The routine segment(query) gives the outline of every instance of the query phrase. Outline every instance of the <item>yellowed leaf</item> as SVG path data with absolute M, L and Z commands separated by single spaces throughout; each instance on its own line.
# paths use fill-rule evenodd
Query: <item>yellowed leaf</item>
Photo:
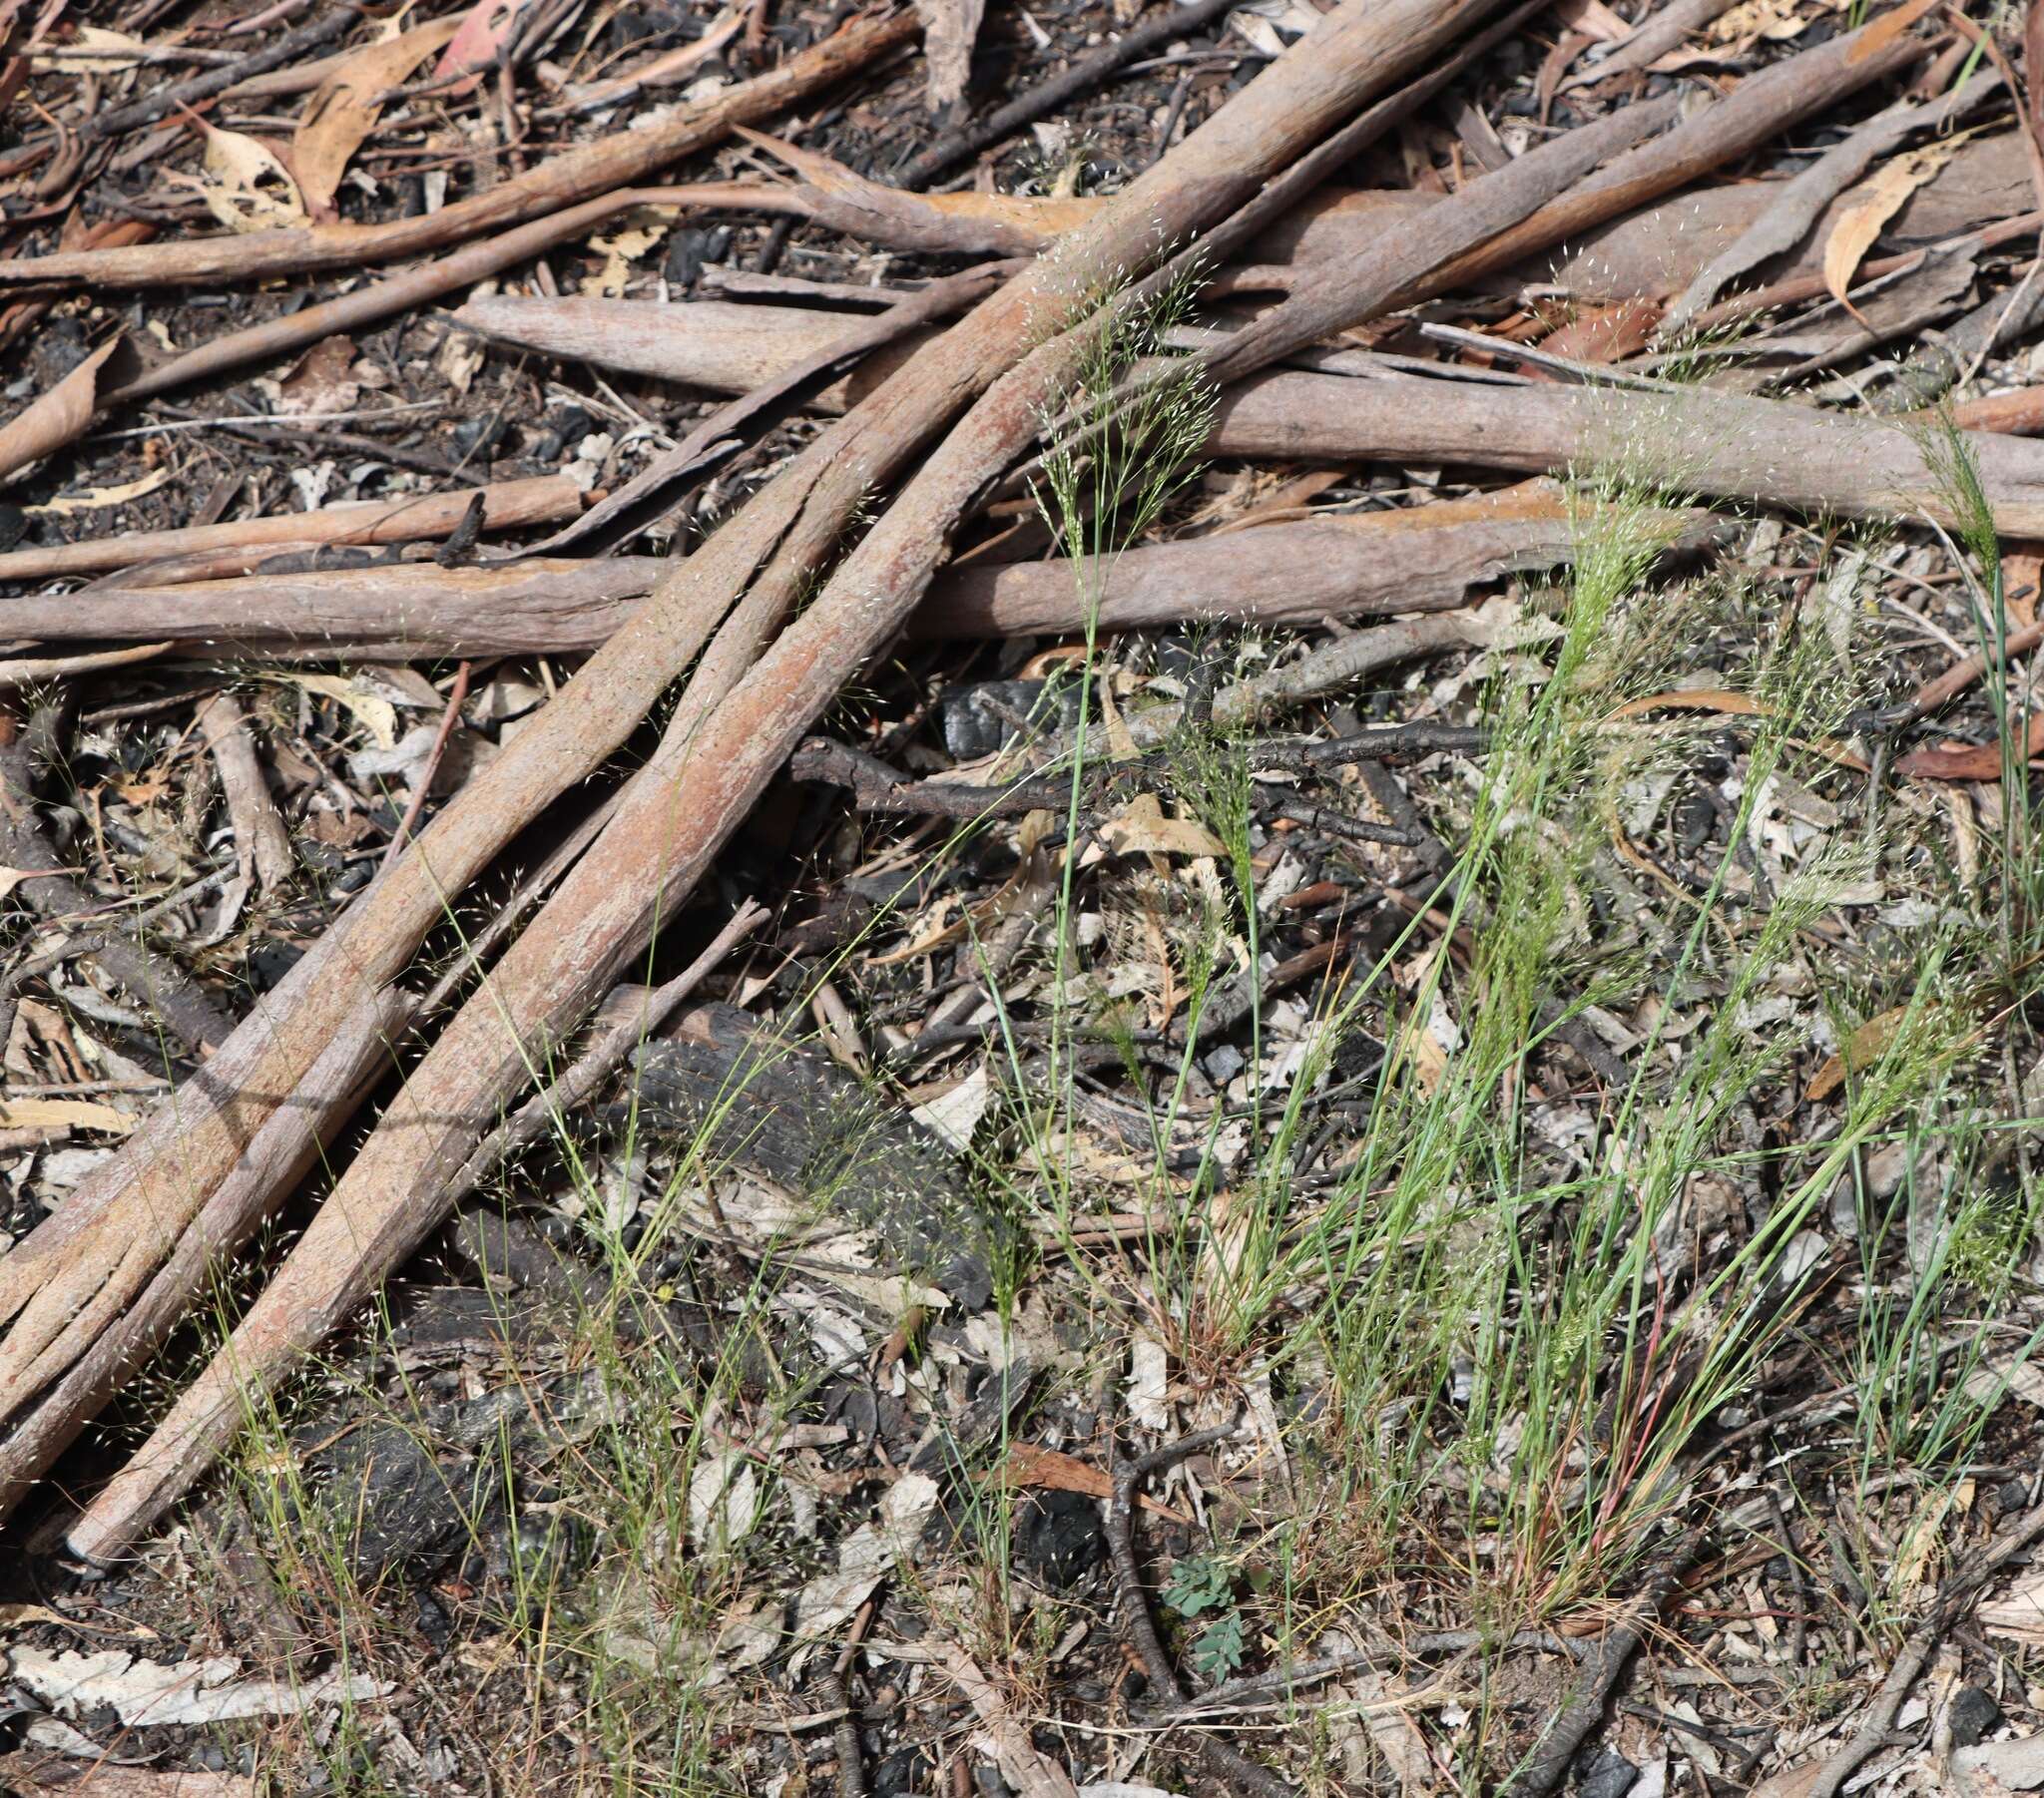
M 1146 853 L 1225 857 L 1226 848 L 1208 829 L 1191 819 L 1166 817 L 1157 794 L 1143 793 L 1132 799 L 1119 816 L 1101 828 L 1102 841 L 1114 852 L 1122 854 Z
M 23 508 L 24 512 L 33 515 L 71 516 L 88 511 L 120 505 L 145 496 L 161 488 L 173 478 L 173 470 L 166 466 L 129 483 L 111 487 L 93 489 L 83 494 L 64 497 L 38 505 Z
M 1824 250 L 1822 270 L 1827 290 L 1850 311 L 1848 292 L 1853 274 L 1887 223 L 1904 206 L 1912 195 L 1940 171 L 1956 152 L 1959 141 L 1954 139 L 1895 157 L 1856 190 L 1830 231 Z
M 664 239 L 672 226 L 672 220 L 660 220 L 654 215 L 643 215 L 647 222 L 631 225 L 606 236 L 591 238 L 590 247 L 606 256 L 605 264 L 594 283 L 595 291 L 603 296 L 615 298 L 623 295 L 630 277 L 631 265 Z
M 291 159 L 306 208 L 314 216 L 325 220 L 334 217 L 334 199 L 351 157 L 374 129 L 383 109 L 382 96 L 407 79 L 427 57 L 444 48 L 461 28 L 463 20 L 457 16 L 389 35 L 359 51 L 328 76 L 314 94 L 293 137 Z
M 0 1128 L 33 1128 L 82 1129 L 125 1135 L 134 1128 L 137 1120 L 102 1103 L 72 1099 L 18 1098 L 0 1100 Z
M 306 691 L 334 699 L 351 712 L 364 727 L 377 747 L 388 749 L 394 747 L 397 739 L 395 707 L 390 701 L 362 689 L 354 681 L 337 676 L 293 672 L 286 672 L 262 676 L 299 686 Z
M 206 146 L 202 176 L 196 178 L 168 172 L 162 179 L 198 192 L 216 219 L 229 230 L 239 232 L 303 226 L 310 223 L 296 183 L 275 151 L 257 137 L 216 128 L 187 111 L 186 117 L 204 133 Z
M 78 70 L 106 73 L 117 73 L 140 67 L 149 59 L 149 46 L 142 40 L 114 30 L 81 24 L 76 27 L 72 42 L 48 45 L 38 50 L 30 61 L 35 72 Z

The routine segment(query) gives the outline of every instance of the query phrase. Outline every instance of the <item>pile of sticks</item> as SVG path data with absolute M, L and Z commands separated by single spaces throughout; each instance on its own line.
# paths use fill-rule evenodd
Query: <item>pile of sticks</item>
M 1852 93 L 1919 67 L 1938 45 L 1927 0 L 1914 0 L 1755 76 L 1697 111 L 1648 100 L 1561 135 L 1426 207 L 1329 203 L 1325 181 L 1535 13 L 1545 0 L 1348 0 L 1120 194 L 1059 213 L 947 208 L 790 153 L 797 186 L 647 190 L 636 183 L 910 43 L 912 15 L 858 19 L 830 39 L 651 132 L 620 133 L 422 220 L 82 249 L 0 263 L 0 287 L 114 289 L 437 257 L 145 370 L 98 356 L 0 434 L 0 471 L 48 453 L 111 409 L 460 291 L 636 205 L 776 207 L 874 239 L 1002 257 L 854 320 L 798 315 L 746 367 L 721 361 L 714 316 L 675 306 L 624 333 L 579 302 L 471 301 L 466 320 L 494 336 L 739 393 L 641 481 L 586 513 L 566 482 L 485 491 L 479 523 L 563 521 L 536 557 L 455 571 L 426 564 L 237 579 L 253 546 L 230 535 L 0 555 L 0 580 L 105 571 L 160 556 L 180 561 L 92 596 L 9 602 L 10 637 L 230 644 L 267 654 L 592 652 L 572 680 L 399 853 L 287 976 L 71 1198 L 0 1261 L 0 1511 L 14 1507 L 186 1312 L 210 1272 L 276 1211 L 403 1051 L 402 1085 L 232 1335 L 140 1450 L 67 1528 L 70 1552 L 103 1561 L 133 1545 L 212 1463 L 250 1409 L 445 1219 L 480 1143 L 679 907 L 842 684 L 897 637 L 1059 631 L 1079 625 L 1068 570 L 944 568 L 956 532 L 1035 448 L 1109 315 L 1198 270 L 1239 291 L 1268 281 L 1282 297 L 1234 334 L 1202 336 L 1186 354 L 1222 392 L 1211 449 L 1226 456 L 1446 461 L 1545 474 L 1618 451 L 1686 494 L 1867 515 L 1944 512 L 1916 432 L 1758 396 L 1690 393 L 1679 443 L 1665 427 L 1675 397 L 1652 382 L 1446 381 L 1366 358 L 1278 368 L 1338 333 L 1516 266 L 1682 189 Z M 1567 558 L 1571 519 L 1555 489 L 1542 484 L 1404 515 L 1267 526 L 1254 559 L 1228 557 L 1229 539 L 1132 551 L 1111 572 L 1101 622 L 1123 626 L 1197 614 L 1281 621 L 1451 606 L 1499 570 Z M 403 983 L 429 931 L 538 813 L 594 774 L 680 683 L 658 750 L 529 883 L 530 916 L 474 945 L 470 996 L 430 1025 Z M 586 559 L 797 406 L 836 415 L 693 555 Z M 2016 438 L 1974 441 L 1988 501 L 2009 533 L 2044 537 L 2044 449 Z M 454 521 L 414 515 L 338 522 L 348 539 L 443 535 Z

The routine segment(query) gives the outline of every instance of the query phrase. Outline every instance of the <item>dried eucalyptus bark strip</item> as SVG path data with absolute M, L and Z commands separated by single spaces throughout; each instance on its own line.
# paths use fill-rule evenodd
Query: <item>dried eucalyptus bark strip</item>
M 1359 106 L 1438 54 L 1488 9 L 1488 0 L 1350 0 L 1078 231 L 936 342 L 793 463 L 686 565 L 680 586 L 723 605 L 753 584 L 699 677 L 656 761 L 634 779 L 609 827 L 428 1053 L 222 1354 L 178 1402 L 151 1440 L 71 1530 L 72 1548 L 95 1558 L 119 1553 L 189 1486 L 237 1428 L 248 1388 L 271 1385 L 439 1222 L 444 1196 L 482 1127 L 612 982 L 620 965 L 688 894 L 812 718 L 913 610 L 971 501 L 1029 439 L 1074 375 L 1087 345 L 1060 331 L 1117 282 L 1140 276 L 1202 227 L 1246 205 Z M 904 466 L 980 395 L 806 610 L 746 674 L 756 644 L 836 540 L 862 496 Z M 611 690 L 622 674 L 677 673 L 664 638 L 670 593 L 613 640 L 557 698 L 641 716 Z M 494 773 L 535 735 L 537 721 L 484 776 Z

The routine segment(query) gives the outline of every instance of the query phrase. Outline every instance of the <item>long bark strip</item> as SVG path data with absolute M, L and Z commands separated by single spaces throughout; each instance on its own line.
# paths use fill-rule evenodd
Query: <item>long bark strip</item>
M 356 1009 L 313 1065 L 291 1105 L 276 1110 L 254 1135 L 242 1160 L 217 1189 L 133 1304 L 114 1320 L 19 1423 L 0 1454 L 0 1515 L 10 1511 L 32 1488 L 35 1476 L 71 1445 L 92 1417 L 161 1346 L 211 1277 L 224 1275 L 234 1256 L 272 1212 L 271 1193 L 301 1180 L 376 1078 L 389 1070 L 391 1046 L 401 1034 L 410 1008 L 402 994 L 385 990 Z
M 1623 109 L 1593 124 L 1556 137 L 1410 219 L 1392 225 L 1369 251 L 1311 270 L 1283 301 L 1235 334 L 1224 349 L 1207 356 L 1208 374 L 1225 384 L 1240 371 L 1260 367 L 1388 308 L 1413 280 L 1488 242 L 1570 190 L 1615 154 L 1630 151 L 1676 126 L 1681 118 L 1680 96 L 1672 95 Z
M 1535 384 L 1498 386 L 1424 380 L 1369 380 L 1280 372 L 1234 389 L 1222 400 L 1216 442 L 1240 457 L 1334 461 L 1377 460 L 1475 466 L 1535 473 L 1597 468 L 1616 469 L 1662 491 L 1860 518 L 1931 517 L 1948 526 L 1957 524 L 1915 430 L 1867 418 L 1697 388 L 1651 390 Z M 2000 532 L 2019 539 L 2044 535 L 2044 442 L 1968 431 L 1964 438 Z
M 914 14 L 906 10 L 888 17 L 860 19 L 766 73 L 689 107 L 653 130 L 622 132 L 547 159 L 525 173 L 436 213 L 374 225 L 336 225 L 275 229 L 133 247 L 62 252 L 0 261 L 0 286 L 82 285 L 102 288 L 237 281 L 355 267 L 439 250 L 644 181 L 655 172 L 723 139 L 733 127 L 770 118 L 874 60 L 909 43 L 920 30 Z
M 1881 80 L 1924 54 L 1927 42 L 1908 28 L 1928 8 L 1923 0 L 1906 0 L 1858 29 L 1782 61 L 1741 82 L 1731 95 L 1690 118 L 1683 125 L 1620 158 L 1519 225 L 1428 278 L 1404 303 L 1457 287 L 1667 195 L 1753 151 L 1794 124 Z
M 1415 613 L 1461 606 L 1475 586 L 1515 571 L 1549 570 L 1571 560 L 1584 525 L 1583 509 L 1551 483 L 1529 483 L 1503 493 L 1400 510 L 1324 517 L 1258 527 L 1252 536 L 1212 536 L 1132 549 L 1081 583 L 1065 560 L 957 569 L 941 575 L 907 625 L 915 638 L 971 638 L 1082 631 L 1090 610 L 1097 630 L 1142 629 L 1180 621 L 1227 622 L 1262 627 Z M 1706 513 L 1669 512 L 1654 521 L 1672 543 L 1711 525 Z
M 668 566 L 657 558 L 635 557 L 448 570 L 425 564 L 148 588 L 29 598 L 8 603 L 8 628 L 50 641 L 177 638 L 196 647 L 282 658 L 414 660 L 593 651 L 618 630 Z M 1553 567 L 1571 558 L 1580 513 L 1558 489 L 1535 486 L 1412 508 L 1271 523 L 1258 529 L 1252 555 L 1236 537 L 1212 536 L 1127 551 L 1101 576 L 1095 624 L 1119 631 L 1182 621 L 1272 625 L 1412 612 L 1461 605 L 1471 587 L 1516 570 Z M 910 637 L 927 640 L 1083 631 L 1091 605 L 1063 561 L 960 568 L 941 577 L 907 624 Z
M 445 538 L 462 523 L 474 498 L 483 498 L 485 529 L 517 529 L 574 518 L 584 510 L 584 495 L 567 476 L 550 475 L 390 500 L 350 502 L 312 510 L 219 524 L 84 539 L 77 542 L 0 553 L 0 581 L 20 582 L 105 573 L 162 559 L 229 551 L 261 551 L 312 544 L 369 547 Z M 7 635 L 21 635 L 7 615 L 3 624 Z
M 1257 195 L 1363 103 L 1455 43 L 1494 0 L 1349 0 L 1080 230 L 1069 235 L 797 459 L 688 565 L 700 590 L 705 565 L 734 560 L 718 548 L 768 507 L 785 518 L 763 590 L 793 586 L 788 546 L 833 541 L 862 493 L 888 480 L 979 396 L 815 601 L 713 710 L 684 701 L 682 718 L 709 715 L 633 782 L 612 824 L 431 1050 L 228 1345 L 71 1532 L 73 1549 L 98 1558 L 119 1553 L 188 1487 L 237 1428 L 247 1388 L 270 1385 L 440 1221 L 443 1195 L 501 1098 L 516 1091 L 666 913 L 679 906 L 796 740 L 853 670 L 896 631 L 921 594 L 972 496 L 1028 441 L 1069 378 L 1083 346 L 1059 332 L 1097 300 Z M 611 690 L 618 670 L 656 666 L 671 676 L 660 597 L 565 688 L 557 705 L 584 688 L 611 718 L 643 713 Z M 779 604 L 741 608 L 716 677 L 696 682 L 708 700 L 745 660 L 740 651 Z M 743 589 L 760 559 L 749 549 L 719 603 Z
M 1223 400 L 1209 452 L 1217 457 L 1462 464 L 1536 473 L 1611 466 L 1668 489 L 1709 498 L 1864 518 L 1948 514 L 1913 427 L 1774 400 L 1685 388 L 1659 392 L 1543 385 L 1497 386 L 1285 372 L 1249 381 Z M 177 638 L 271 655 L 458 656 L 592 650 L 613 635 L 667 564 L 647 557 L 455 570 L 397 567 L 30 597 L 7 602 L 8 629 L 54 641 Z M 1195 617 L 1270 624 L 1452 604 L 1466 587 L 1509 569 L 1563 560 L 1572 541 L 1566 506 L 1518 494 L 1262 529 L 1252 582 L 1213 539 L 1126 551 L 1105 579 L 1100 625 L 1121 630 Z M 1072 631 L 1081 627 L 1073 580 L 1063 563 L 961 568 L 942 577 L 906 625 L 911 637 L 934 639 Z M 2044 535 L 2044 444 L 1968 432 L 1965 441 L 1999 526 L 2010 537 Z

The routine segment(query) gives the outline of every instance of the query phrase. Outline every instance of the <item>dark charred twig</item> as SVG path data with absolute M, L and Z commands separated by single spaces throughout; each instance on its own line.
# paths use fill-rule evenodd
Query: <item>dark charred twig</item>
M 484 521 L 484 498 L 478 492 L 452 533 L 433 551 L 433 559 L 441 567 L 448 568 L 472 561 Z
M 877 1609 L 877 1597 L 869 1596 L 849 1627 L 843 1647 L 821 1683 L 828 1704 L 840 1712 L 833 1729 L 839 1798 L 865 1798 L 866 1790 L 857 1717 L 850 1704 L 846 1682 L 860 1642 L 864 1636 Z
M 1612 1693 L 1660 1611 L 1703 1547 L 1705 1532 L 1693 1529 L 1656 1566 L 1637 1606 L 1608 1632 L 1595 1652 L 1585 1660 L 1567 1700 L 1529 1761 L 1507 1788 L 1508 1798 L 1543 1798 L 1561 1785 L 1579 1748 L 1603 1718 Z
M 1360 842 L 1373 842 L 1399 847 L 1417 847 L 1420 839 L 1404 828 L 1357 817 L 1331 808 L 1296 800 L 1282 800 L 1271 808 L 1275 815 L 1327 835 Z
M 214 68 L 132 104 L 98 116 L 84 126 L 82 136 L 89 142 L 103 141 L 157 121 L 175 109 L 210 99 L 247 78 L 281 67 L 341 36 L 362 13 L 357 0 L 343 0 L 333 10 L 312 23 L 290 32 L 248 56 Z
M 1128 62 L 1175 38 L 1187 35 L 1228 14 L 1237 0 L 1197 0 L 1183 7 L 1167 0 L 1161 10 L 1006 105 L 941 136 L 901 169 L 894 184 L 901 189 L 921 189 L 945 170 L 1044 117 L 1075 96 L 1100 83 Z
M 579 555 L 592 555 L 626 541 L 674 511 L 701 478 L 787 415 L 817 385 L 856 364 L 864 356 L 926 324 L 942 320 L 975 305 L 1022 265 L 1016 259 L 987 263 L 930 283 L 873 317 L 847 319 L 845 332 L 822 350 L 713 411 L 678 445 L 618 491 L 542 542 L 526 546 L 505 560 L 523 560 L 554 554 L 572 546 Z
M 858 809 L 970 820 L 1066 807 L 1072 796 L 1069 776 L 1036 776 L 1005 786 L 981 786 L 940 778 L 909 782 L 877 759 L 830 739 L 812 738 L 797 749 L 787 764 L 793 779 L 835 784 L 851 791 Z M 1488 746 L 1487 733 L 1477 728 L 1424 723 L 1374 728 L 1319 743 L 1257 742 L 1250 751 L 1251 764 L 1259 770 L 1312 773 L 1335 767 L 1434 752 L 1481 754 Z M 1169 778 L 1173 766 L 1165 750 L 1131 760 L 1096 763 L 1079 774 L 1081 807 L 1099 805 L 1112 790 L 1156 790 Z M 1395 834 L 1379 834 L 1385 827 L 1344 820 L 1357 831 L 1369 830 L 1372 839 L 1416 847 L 1417 840 L 1401 825 Z
M 1810 1594 L 1787 1516 L 1778 1494 L 1771 1489 L 1766 1494 L 1771 1520 L 1779 1538 L 1781 1556 L 1788 1568 L 1793 1614 L 1789 1650 L 1789 1663 L 1799 1669 L 1805 1662 Z
M 1482 1648 L 1522 1649 L 1564 1654 L 1580 1660 L 1588 1650 L 1588 1644 L 1541 1629 L 1523 1629 L 1499 1641 L 1476 1629 L 1432 1632 L 1370 1648 L 1294 1662 L 1262 1673 L 1240 1676 L 1162 1708 L 1166 1714 L 1178 1715 L 1238 1707 L 1245 1704 L 1291 1695 L 1302 1688 L 1396 1663 Z
M 1233 1425 L 1199 1432 L 1128 1462 L 1114 1459 L 1113 1486 L 1104 1528 L 1116 1573 L 1124 1619 L 1131 1642 L 1152 1684 L 1169 1698 L 1183 1703 L 1186 1693 L 1156 1631 L 1134 1547 L 1134 1497 L 1144 1478 L 1234 1436 Z M 1291 1787 L 1218 1738 L 1202 1734 L 1193 1738 L 1195 1748 L 1211 1773 L 1236 1789 L 1265 1798 L 1291 1798 Z

